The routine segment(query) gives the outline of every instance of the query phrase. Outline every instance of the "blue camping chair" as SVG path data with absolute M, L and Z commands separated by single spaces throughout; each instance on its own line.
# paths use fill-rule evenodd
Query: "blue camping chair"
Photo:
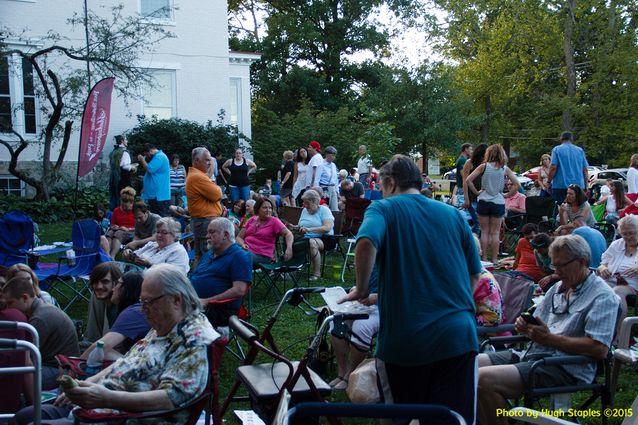
M 5 213 L 0 219 L 0 265 L 8 267 L 18 263 L 28 264 L 27 251 L 33 249 L 34 243 L 34 225 L 32 220 L 29 216 L 19 211 L 15 210 Z
M 59 257 L 57 267 L 48 268 L 43 270 L 34 270 L 40 281 L 40 286 L 47 291 L 57 293 L 59 299 L 66 299 L 66 304 L 62 310 L 67 311 L 75 302 L 83 299 L 88 302 L 90 294 L 88 283 L 88 277 L 95 266 L 103 262 L 112 260 L 100 247 L 100 238 L 101 234 L 99 225 L 95 220 L 87 219 L 74 222 L 72 229 L 72 241 L 75 258 Z

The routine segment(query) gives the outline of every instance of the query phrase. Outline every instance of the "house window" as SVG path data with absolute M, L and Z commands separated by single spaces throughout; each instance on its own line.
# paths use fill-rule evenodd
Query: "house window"
M 144 91 L 144 101 L 143 114 L 149 117 L 156 116 L 160 119 L 168 119 L 176 116 L 175 76 L 175 70 L 155 70 L 151 72 L 155 87 L 146 87 Z
M 3 175 L 5 176 L 0 176 L 0 195 L 5 195 L 24 196 L 24 183 L 20 180 L 13 176 Z
M 140 0 L 140 14 L 145 17 L 158 20 L 165 21 L 173 21 L 173 15 L 172 0 Z
M 229 111 L 229 119 L 231 124 L 239 127 L 241 122 L 241 78 L 230 78 L 230 88 Z
M 11 129 L 23 135 L 28 134 L 35 134 L 37 129 L 36 104 L 33 70 L 31 63 L 17 55 L 14 55 L 6 58 L 0 59 L 0 132 L 8 133 Z

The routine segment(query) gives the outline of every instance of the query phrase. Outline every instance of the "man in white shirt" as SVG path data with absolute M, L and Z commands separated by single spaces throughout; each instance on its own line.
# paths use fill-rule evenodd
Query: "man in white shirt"
M 319 184 L 319 179 L 321 175 L 320 167 L 322 166 L 324 161 L 322 156 L 320 152 L 321 148 L 320 143 L 316 141 L 311 141 L 308 146 L 307 150 L 311 158 L 308 164 L 308 169 L 306 173 L 306 189 L 320 185 Z
M 111 169 L 109 183 L 109 189 L 110 195 L 109 208 L 112 210 L 119 205 L 119 193 L 124 187 L 131 186 L 131 174 L 136 172 L 136 165 L 132 164 L 130 155 L 127 149 L 128 142 L 125 135 L 115 135 L 116 146 L 109 156 L 109 161 Z
M 358 149 L 359 157 L 357 164 L 357 171 L 359 175 L 359 181 L 366 187 L 368 186 L 369 180 L 372 173 L 372 160 L 369 154 L 367 154 L 367 149 L 365 145 L 361 145 Z
M 325 159 L 320 169 L 319 185 L 327 195 L 330 209 L 334 211 L 338 210 L 338 195 L 337 191 L 338 179 L 338 172 L 334 160 L 336 159 L 337 149 L 329 145 L 325 150 Z

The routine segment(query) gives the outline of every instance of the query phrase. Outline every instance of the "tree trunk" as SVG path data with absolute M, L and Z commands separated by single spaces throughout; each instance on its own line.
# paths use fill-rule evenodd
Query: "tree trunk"
M 489 146 L 489 136 L 491 117 L 491 98 L 489 94 L 485 98 L 484 103 L 485 101 L 485 119 L 481 126 L 480 130 L 481 138 L 481 143 L 488 144 Z
M 567 85 L 566 92 L 568 102 L 568 106 L 564 110 L 562 115 L 563 127 L 564 131 L 573 131 L 573 119 L 571 109 L 574 104 L 576 95 L 576 75 L 574 59 L 573 35 L 575 23 L 575 18 L 576 0 L 566 0 L 565 4 L 567 8 L 565 19 L 564 44 L 563 46 L 564 50 L 566 74 L 566 81 Z

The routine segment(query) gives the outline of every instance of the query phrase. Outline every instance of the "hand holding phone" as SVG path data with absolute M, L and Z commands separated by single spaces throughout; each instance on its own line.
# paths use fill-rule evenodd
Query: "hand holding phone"
M 532 314 L 528 313 L 523 313 L 522 312 L 521 317 L 527 324 L 536 325 L 540 325 L 540 323 L 538 321 Z

